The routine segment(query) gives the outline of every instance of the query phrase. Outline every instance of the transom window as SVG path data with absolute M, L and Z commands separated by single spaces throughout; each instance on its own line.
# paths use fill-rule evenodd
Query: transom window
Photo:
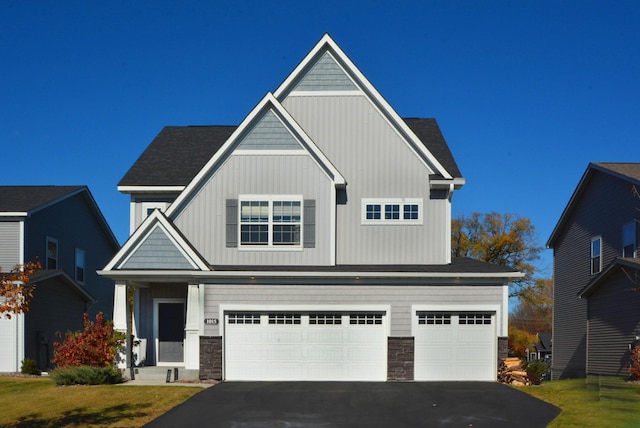
M 447 325 L 451 324 L 451 314 L 431 313 L 418 313 L 418 324 L 423 325 Z
M 406 224 L 404 223 L 422 224 L 422 199 L 371 199 L 367 198 L 362 200 L 362 224 Z
M 301 246 L 302 202 L 301 197 L 282 196 L 284 197 L 258 198 L 240 198 L 240 244 L 247 246 Z
M 240 313 L 228 313 L 228 324 L 260 324 L 260 313 L 246 313 L 242 312 Z
M 491 325 L 491 314 L 485 313 L 460 313 L 459 316 L 459 325 Z
M 602 238 L 600 236 L 592 238 L 591 243 L 591 274 L 595 274 L 599 273 L 602 269 L 602 259 L 601 255 L 602 247 Z
M 360 313 L 356 314 L 350 314 L 350 325 L 378 325 L 382 324 L 382 314 L 364 313 Z

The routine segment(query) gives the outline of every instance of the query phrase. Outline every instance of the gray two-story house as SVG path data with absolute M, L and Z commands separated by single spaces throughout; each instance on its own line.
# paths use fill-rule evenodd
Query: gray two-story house
M 552 375 L 553 379 L 583 377 L 590 375 L 626 375 L 629 358 L 629 348 L 637 344 L 640 333 L 640 260 L 638 256 L 638 222 L 640 218 L 640 200 L 637 193 L 640 188 L 640 163 L 593 163 L 588 166 L 547 243 L 554 253 L 554 301 Z
M 49 369 L 53 356 L 53 342 L 62 340 L 65 332 L 78 330 L 83 327 L 83 313 L 88 312 L 92 317 L 100 310 L 109 318 L 112 316 L 114 281 L 97 275 L 96 271 L 111 259 L 119 249 L 119 245 L 90 192 L 86 186 L 0 186 L 0 266 L 3 272 L 9 272 L 14 266 L 37 260 L 43 268 L 30 280 L 36 287 L 28 313 L 19 315 L 0 314 L 0 372 L 18 372 L 25 357 L 35 360 L 41 370 Z
M 238 126 L 164 127 L 117 186 L 131 196 L 131 237 L 101 273 L 116 280 L 114 316 L 117 328 L 132 331 L 141 343 L 136 360 L 145 364 L 199 370 L 200 377 L 233 380 L 496 380 L 498 354 L 506 352 L 509 283 L 519 272 L 469 259 L 451 259 L 451 205 L 453 195 L 465 182 L 434 119 L 402 119 L 332 39 L 326 34 L 275 91 L 266 95 Z

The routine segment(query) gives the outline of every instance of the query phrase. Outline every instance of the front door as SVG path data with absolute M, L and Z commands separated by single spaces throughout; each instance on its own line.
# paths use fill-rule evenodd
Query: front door
M 182 363 L 184 359 L 184 338 L 185 316 L 185 305 L 184 301 L 177 301 L 167 302 L 157 301 L 157 360 L 158 364 L 165 363 Z

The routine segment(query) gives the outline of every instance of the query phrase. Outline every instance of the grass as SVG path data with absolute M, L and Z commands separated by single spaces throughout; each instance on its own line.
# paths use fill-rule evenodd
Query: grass
M 620 378 L 590 378 L 588 379 L 574 379 L 543 382 L 541 386 L 518 387 L 517 389 L 555 405 L 562 409 L 562 412 L 548 427 L 612 427 L 619 428 L 640 426 L 640 384 L 629 383 Z
M 0 428 L 31 427 L 140 427 L 202 390 L 196 387 L 164 386 L 133 386 L 115 385 L 73 386 L 57 387 L 49 378 L 0 377 Z

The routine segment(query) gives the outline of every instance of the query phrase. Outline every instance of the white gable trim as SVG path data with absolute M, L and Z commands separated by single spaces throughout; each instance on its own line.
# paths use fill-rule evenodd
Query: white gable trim
M 426 147 L 382 96 L 328 34 L 325 34 L 315 46 L 278 88 L 273 95 L 280 101 L 292 93 L 293 84 L 318 55 L 325 50 L 329 50 L 332 55 L 347 74 L 365 93 L 371 101 L 389 121 L 395 129 L 399 131 L 410 146 L 417 152 L 418 156 L 427 162 L 427 166 L 446 179 L 452 179 L 452 176 Z
M 198 173 L 166 211 L 167 217 L 172 218 L 174 214 L 180 211 L 193 192 L 206 180 L 210 173 L 218 164 L 234 147 L 240 138 L 266 108 L 273 108 L 281 120 L 284 120 L 286 126 L 294 131 L 297 138 L 318 165 L 330 178 L 334 182 L 335 186 L 346 186 L 346 180 L 330 161 L 320 150 L 306 133 L 297 123 L 286 110 L 270 92 L 265 96 L 243 121 L 224 144 Z
M 138 229 L 137 229 L 104 269 L 102 272 L 107 272 L 117 270 L 127 262 L 135 253 L 138 248 L 144 243 L 146 239 L 152 232 L 158 228 L 162 230 L 189 263 L 196 269 L 203 271 L 210 271 L 207 263 L 194 251 L 186 240 L 176 231 L 174 227 L 160 211 L 156 209 L 148 216 Z

